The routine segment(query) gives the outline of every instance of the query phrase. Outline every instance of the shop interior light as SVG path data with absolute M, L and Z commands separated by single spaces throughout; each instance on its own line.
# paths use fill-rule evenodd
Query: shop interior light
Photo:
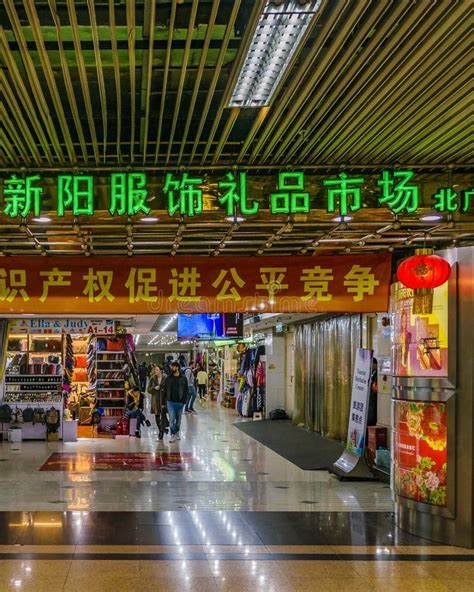
M 159 218 L 157 217 L 149 216 L 145 216 L 139 219 L 141 220 L 138 221 L 145 223 L 154 223 L 159 221 Z
M 36 217 L 32 218 L 32 221 L 36 223 L 49 223 L 51 222 L 51 218 L 46 216 L 38 216 L 40 217 Z
M 171 324 L 175 320 L 178 318 L 178 315 L 176 314 L 172 316 L 160 330 L 161 332 L 165 332 Z
M 321 0 L 309 0 L 305 2 L 300 0 L 284 0 L 280 1 L 268 0 L 260 16 L 244 62 L 229 102 L 229 107 L 263 107 L 269 104 L 283 75 L 300 44 L 310 23 L 321 4 Z

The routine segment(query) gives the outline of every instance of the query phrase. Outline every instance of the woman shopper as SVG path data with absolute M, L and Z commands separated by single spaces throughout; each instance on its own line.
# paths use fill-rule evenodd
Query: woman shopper
M 165 386 L 166 394 L 166 399 L 169 417 L 170 428 L 171 436 L 169 442 L 173 444 L 176 440 L 180 440 L 180 425 L 184 406 L 188 398 L 188 382 L 185 376 L 180 373 L 180 366 L 179 362 L 175 361 L 170 364 L 172 373 L 166 380 Z
M 165 387 L 167 375 L 163 373 L 161 366 L 155 366 L 153 373 L 150 378 L 148 388 L 148 392 L 151 396 L 151 413 L 155 415 L 156 424 L 159 432 L 158 441 L 162 442 L 165 431 L 167 432 L 168 423 L 166 397 L 166 389 Z

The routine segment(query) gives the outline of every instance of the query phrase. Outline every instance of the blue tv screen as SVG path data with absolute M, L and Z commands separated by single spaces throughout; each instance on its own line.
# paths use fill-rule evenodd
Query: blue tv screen
M 177 335 L 179 339 L 214 340 L 227 339 L 243 339 L 243 314 L 239 313 L 217 313 L 215 314 L 179 314 Z

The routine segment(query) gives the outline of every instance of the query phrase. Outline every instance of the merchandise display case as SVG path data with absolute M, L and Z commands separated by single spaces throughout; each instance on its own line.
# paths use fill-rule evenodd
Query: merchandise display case
M 47 429 L 44 419 L 48 410 L 53 409 L 58 410 L 59 426 L 56 431 L 61 435 L 63 401 L 61 389 L 63 374 L 63 335 L 43 335 L 13 334 L 9 335 L 6 366 L 3 388 L 3 404 L 10 406 L 12 414 L 11 426 L 21 427 L 22 433 L 22 439 L 45 439 L 47 435 Z M 34 412 L 37 419 L 42 416 L 41 421 L 26 420 L 33 417 Z
M 91 425 L 94 421 L 93 414 L 96 409 L 101 409 L 100 424 L 106 429 L 112 425 L 110 421 L 114 422 L 123 416 L 125 409 L 127 396 L 125 386 L 125 381 L 128 368 L 126 356 L 126 336 L 112 337 L 93 336 L 89 341 L 87 353 L 87 373 L 89 385 L 86 397 L 81 397 L 81 405 L 79 415 L 80 425 Z
M 63 335 L 25 335 L 21 334 L 19 335 L 10 335 L 8 342 L 7 357 L 5 374 L 9 376 L 13 375 L 18 376 L 23 376 L 32 375 L 36 376 L 47 375 L 61 375 L 63 371 Z

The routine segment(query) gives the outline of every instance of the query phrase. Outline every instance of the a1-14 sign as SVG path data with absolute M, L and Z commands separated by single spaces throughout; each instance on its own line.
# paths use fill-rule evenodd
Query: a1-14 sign
M 55 319 L 31 318 L 29 319 L 17 319 L 13 321 L 10 326 L 10 332 L 14 334 L 93 334 L 98 335 L 115 333 L 115 321 L 110 319 L 78 319 L 74 318 L 66 319 Z

